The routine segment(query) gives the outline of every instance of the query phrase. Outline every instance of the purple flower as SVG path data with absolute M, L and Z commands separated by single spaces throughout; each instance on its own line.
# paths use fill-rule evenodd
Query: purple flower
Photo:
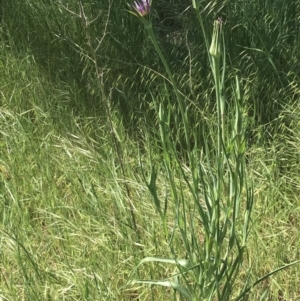
M 134 4 L 130 5 L 129 5 L 135 14 L 140 17 L 143 17 L 149 14 L 151 9 L 151 0 L 140 0 L 138 1 L 134 1 Z

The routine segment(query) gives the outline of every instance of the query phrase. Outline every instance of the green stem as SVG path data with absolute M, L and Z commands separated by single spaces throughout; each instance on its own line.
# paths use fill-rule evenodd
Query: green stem
M 124 164 L 121 152 L 121 147 L 116 136 L 115 129 L 112 118 L 112 114 L 110 106 L 109 100 L 106 94 L 104 84 L 103 73 L 101 70 L 97 55 L 96 50 L 93 46 L 92 39 L 89 30 L 89 26 L 90 24 L 85 16 L 84 8 L 81 2 L 79 2 L 80 13 L 83 27 L 85 32 L 85 35 L 94 65 L 99 86 L 102 98 L 102 101 L 106 111 L 109 129 L 112 135 L 113 142 L 115 150 L 119 163 L 124 181 L 126 176 Z M 125 186 L 127 197 L 127 202 L 129 206 L 130 210 L 132 226 L 140 240 L 140 236 L 134 211 L 134 207 L 132 203 L 130 189 L 125 180 L 124 186 Z
M 222 113 L 223 111 L 221 101 L 220 81 L 219 68 L 219 63 L 220 59 L 218 58 L 213 58 L 212 62 L 213 64 L 213 72 L 215 83 L 215 88 L 217 107 L 217 113 L 218 133 L 218 158 L 222 158 L 222 142 L 223 138 L 222 119 Z
M 199 10 L 200 10 L 199 2 L 195 0 L 193 0 L 193 8 L 195 9 L 197 18 L 199 22 L 201 30 L 203 35 L 206 48 L 208 55 L 209 53 L 209 42 L 207 38 L 203 22 L 201 15 Z M 212 64 L 212 61 L 210 56 L 208 56 L 209 58 L 210 64 Z
M 189 157 L 190 155 L 190 151 L 191 149 L 189 137 L 189 129 L 186 111 L 184 109 L 184 103 L 182 95 L 180 93 L 173 75 L 169 66 L 158 44 L 155 36 L 153 30 L 152 23 L 150 22 L 145 22 L 145 27 L 158 54 L 166 70 L 173 87 L 178 101 L 183 120 L 184 125 L 185 137 L 187 145 L 188 153 Z

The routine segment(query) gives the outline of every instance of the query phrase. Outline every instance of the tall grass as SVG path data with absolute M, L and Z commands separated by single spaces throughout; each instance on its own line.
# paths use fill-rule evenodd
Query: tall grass
M 214 183 L 218 182 L 224 199 L 230 195 L 230 182 L 235 181 L 237 142 L 232 136 L 235 127 L 237 90 L 239 86 L 243 100 L 241 129 L 245 139 L 243 165 L 253 182 L 254 203 L 250 233 L 247 237 L 247 254 L 239 277 L 225 278 L 223 283 L 236 279 L 232 297 L 243 291 L 246 282 L 252 283 L 270 271 L 299 259 L 298 215 L 299 201 L 298 151 L 299 47 L 299 5 L 297 1 L 251 1 L 201 1 L 202 32 L 190 1 L 153 1 L 152 22 L 158 45 L 166 57 L 184 105 L 180 108 L 168 74 L 140 21 L 127 13 L 126 2 L 86 1 L 81 3 L 88 20 L 95 20 L 89 29 L 93 50 L 104 36 L 96 56 L 105 80 L 99 84 L 82 20 L 71 12 L 80 13 L 78 1 L 68 1 L 68 8 L 63 1 L 14 0 L 13 6 L 8 0 L 1 3 L 0 46 L 0 211 L 0 297 L 4 300 L 167 300 L 181 298 L 171 290 L 155 286 L 124 288 L 142 258 L 169 258 L 173 264 L 149 263 L 138 267 L 135 279 L 159 279 L 178 280 L 177 287 L 198 297 L 203 287 L 217 288 L 219 294 L 228 294 L 222 285 L 216 285 L 218 278 L 199 277 L 202 270 L 198 266 L 188 270 L 186 264 L 198 264 L 201 256 L 213 259 L 216 272 L 223 258 L 217 251 L 216 241 L 205 230 L 198 214 L 203 205 L 203 217 L 210 214 L 209 202 L 216 199 Z M 224 19 L 224 37 L 226 48 L 226 73 L 223 91 L 227 116 L 224 128 L 225 143 L 218 149 L 218 118 L 216 114 L 215 77 L 211 70 L 204 37 L 204 31 L 210 43 L 214 20 L 220 16 Z M 293 268 L 274 275 L 256 286 L 249 297 L 254 300 L 297 300 L 299 296 L 299 268 Z M 109 101 L 113 132 L 109 129 L 101 85 Z M 116 156 L 112 133 L 119 143 L 125 173 L 121 172 L 120 160 Z M 166 220 L 163 224 L 151 195 L 154 187 L 161 206 L 161 216 Z M 219 149 L 224 161 L 222 178 L 215 164 Z M 129 200 L 133 207 L 140 238 L 132 227 Z M 237 220 L 236 242 L 243 237 L 242 218 Z M 216 235 L 226 228 L 226 214 L 221 216 L 225 223 L 214 229 Z M 245 201 L 247 189 L 240 189 L 241 203 Z M 229 231 L 223 242 L 224 247 L 233 231 Z M 234 246 L 232 256 L 237 255 L 238 246 Z M 228 268 L 233 271 L 235 266 L 228 261 Z M 184 117 L 188 123 L 188 135 L 184 124 Z M 209 196 L 204 199 L 203 186 Z M 131 190 L 129 199 L 126 186 Z M 177 206 L 171 200 L 178 200 Z

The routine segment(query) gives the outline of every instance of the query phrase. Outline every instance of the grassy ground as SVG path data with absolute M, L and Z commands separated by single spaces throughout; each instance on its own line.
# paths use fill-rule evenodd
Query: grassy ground
M 102 109 L 92 102 L 98 98 L 86 99 L 93 95 L 89 86 L 87 95 L 70 75 L 66 81 L 63 75 L 53 76 L 50 62 L 43 64 L 36 60 L 36 48 L 16 51 L 4 35 L 0 44 L 0 264 L 0 300 L 125 300 L 178 300 L 169 289 L 146 286 L 125 286 L 138 262 L 146 256 L 170 257 L 160 220 L 143 177 L 143 172 L 148 176 L 151 163 L 154 159 L 159 169 L 159 192 L 164 196 L 165 176 L 160 161 L 159 143 L 155 139 L 157 131 L 150 110 L 145 115 L 142 106 L 136 111 L 137 119 L 149 118 L 149 122 L 131 125 L 126 122 L 131 109 L 130 104 L 124 108 L 121 104 L 111 111 L 117 135 L 122 147 L 121 151 L 125 169 L 125 177 L 121 171 L 112 136 Z M 266 122 L 252 123 L 251 135 L 247 152 L 247 165 L 253 182 L 255 201 L 245 268 L 252 266 L 253 281 L 276 268 L 300 258 L 299 224 L 300 220 L 300 170 L 299 166 L 300 144 L 299 83 L 296 69 L 286 76 L 281 75 L 285 81 L 276 100 L 272 94 L 272 102 L 283 102 L 283 96 L 287 104 L 275 112 L 277 116 Z M 248 300 L 259 300 L 264 291 L 268 288 L 267 301 L 300 301 L 300 269 L 298 265 L 277 274 L 256 287 L 250 295 Z M 132 278 L 151 279 L 163 278 L 174 272 L 172 267 L 158 266 L 148 263 L 139 268 Z M 147 93 L 143 90 L 137 97 L 131 84 L 122 86 L 114 73 L 111 77 L 116 81 L 121 100 L 143 99 Z M 244 82 L 246 99 L 257 96 L 259 89 L 251 96 L 247 89 L 258 84 L 260 72 L 257 68 L 265 63 L 260 63 Z M 196 87 L 195 91 L 202 90 L 203 99 L 211 97 L 211 87 Z M 130 212 L 130 203 L 133 207 L 138 231 L 135 231 Z M 161 89 L 161 97 L 170 97 L 161 83 L 157 89 Z M 249 120 L 255 119 L 252 113 L 253 107 L 248 105 Z M 275 83 L 265 81 L 271 91 Z M 243 286 L 242 276 L 236 290 Z M 180 251 L 182 242 L 178 239 L 177 244 Z M 295 57 L 290 50 L 291 63 Z

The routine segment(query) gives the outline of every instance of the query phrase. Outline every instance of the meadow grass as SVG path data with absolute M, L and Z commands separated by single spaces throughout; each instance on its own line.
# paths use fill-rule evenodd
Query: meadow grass
M 193 177 L 186 152 L 185 130 L 182 114 L 163 68 L 138 23 L 132 16 L 127 17 L 122 5 L 112 6 L 108 15 L 108 5 L 88 3 L 85 9 L 92 19 L 97 8 L 102 14 L 96 29 L 92 27 L 92 36 L 101 38 L 108 19 L 108 35 L 99 55 L 101 67 L 106 77 L 105 84 L 113 128 L 108 125 L 107 116 L 93 65 L 85 55 L 90 51 L 86 44 L 81 23 L 56 2 L 50 4 L 46 1 L 16 1 L 16 9 L 13 13 L 4 2 L 1 13 L 0 76 L 0 285 L 0 300 L 184 300 L 167 287 L 127 285 L 133 279 L 164 279 L 178 273 L 178 266 L 148 262 L 138 266 L 144 257 L 181 258 L 187 256 L 180 231 L 175 229 L 172 251 L 165 236 L 165 229 L 146 183 L 155 167 L 156 174 L 156 192 L 160 200 L 170 199 L 171 191 L 159 129 L 162 116 L 158 116 L 158 106 L 163 103 L 168 120 L 170 139 L 176 142 L 168 154 L 174 185 L 182 194 L 188 206 L 194 198 L 187 183 L 182 177 L 182 170 L 190 181 Z M 250 267 L 250 283 L 279 267 L 299 259 L 300 243 L 298 225 L 300 220 L 299 119 L 299 71 L 296 67 L 299 39 L 292 17 L 300 5 L 284 3 L 284 7 L 277 11 L 274 3 L 257 9 L 254 4 L 245 4 L 245 14 L 254 16 L 245 20 L 244 14 L 239 15 L 240 1 L 226 6 L 225 0 L 214 5 L 207 5 L 208 18 L 203 21 L 207 31 L 211 33 L 213 13 L 220 11 L 226 15 L 233 31 L 224 31 L 230 45 L 226 44 L 229 59 L 227 96 L 237 67 L 240 71 L 245 104 L 243 115 L 247 135 L 246 166 L 254 188 L 254 203 L 245 259 L 232 296 L 236 297 L 247 279 L 247 272 Z M 214 104 L 213 76 L 207 68 L 208 61 L 204 43 L 200 44 L 192 26 L 190 36 L 183 26 L 191 26 L 192 20 L 183 14 L 173 20 L 170 12 L 163 9 L 169 3 L 161 1 L 158 5 L 153 22 L 166 14 L 167 26 L 154 28 L 159 34 L 158 40 L 163 49 L 175 48 L 168 53 L 168 59 L 177 58 L 177 63 L 171 63 L 179 89 L 185 96 L 189 124 L 202 138 L 209 132 L 206 142 L 209 148 L 217 147 L 216 117 Z M 248 300 L 300 300 L 299 279 L 299 266 L 294 266 L 270 277 L 253 289 Z M 170 202 L 167 209 L 166 228 L 171 232 L 176 216 L 176 205 Z M 170 26 L 180 27 L 172 36 L 183 35 L 182 39 L 167 41 L 165 31 Z M 199 233 L 199 243 L 204 242 L 200 225 L 194 226 Z M 133 207 L 137 229 L 133 227 L 130 203 Z M 182 12 L 185 4 L 181 2 L 172 9 Z M 113 135 L 122 147 L 118 155 Z M 255 27 L 257 11 L 263 16 Z M 121 23 L 125 27 L 124 33 L 117 29 Z M 141 43 L 139 50 L 132 51 L 134 45 Z M 75 0 L 69 9 L 79 8 Z M 285 51 L 282 55 L 279 48 L 283 42 Z M 120 168 L 120 155 L 125 172 Z M 289 18 L 282 18 L 284 10 Z M 231 32 L 243 28 L 235 35 Z M 266 36 L 272 44 L 266 43 Z

